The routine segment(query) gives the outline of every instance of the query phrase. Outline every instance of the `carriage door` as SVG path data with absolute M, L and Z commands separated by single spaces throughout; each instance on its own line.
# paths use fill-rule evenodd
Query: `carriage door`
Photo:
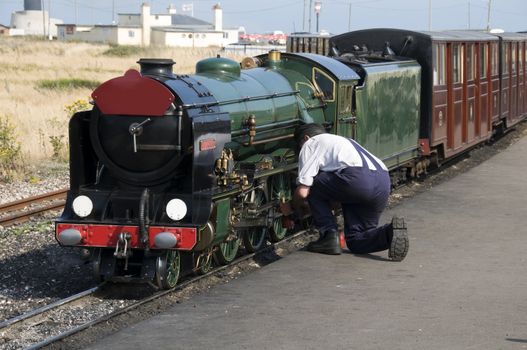
M 464 98 L 463 89 L 464 76 L 463 72 L 464 52 L 464 48 L 463 44 L 453 43 L 448 45 L 449 49 L 450 74 L 449 75 L 449 99 L 448 103 L 449 109 L 448 121 L 447 125 L 448 131 L 448 152 L 454 151 L 462 146 L 463 136 L 463 114 Z
M 447 71 L 446 73 L 447 66 L 446 59 L 447 52 L 445 43 L 435 43 L 433 46 L 433 64 L 434 69 L 433 74 L 433 93 L 432 100 L 433 108 L 432 131 L 432 144 L 434 145 L 442 143 L 447 137 L 447 124 L 448 106 L 447 102 L 448 98 Z
M 500 109 L 501 118 L 505 118 L 509 120 L 509 112 L 510 82 L 509 72 L 510 54 L 510 43 L 506 42 L 502 42 L 501 63 L 501 111 Z
M 491 125 L 493 124 L 497 125 L 500 120 L 500 86 L 499 63 L 499 57 L 498 44 L 493 42 L 490 46 L 491 53 L 490 54 L 490 73 L 489 77 L 490 89 L 490 95 L 489 108 L 491 115 Z
M 525 42 L 520 42 L 518 45 L 518 59 L 517 63 L 518 69 L 518 101 L 517 105 L 518 107 L 518 111 L 517 116 L 521 119 L 525 113 L 525 75 L 524 58 Z
M 508 125 L 512 125 L 517 121 L 518 113 L 518 108 L 517 104 L 518 98 L 518 78 L 517 55 L 518 49 L 517 51 L 518 42 L 511 42 L 510 59 L 510 112 L 509 114 L 510 118 L 510 122 L 508 122 Z
M 490 120 L 489 97 L 489 82 L 488 80 L 489 44 L 483 42 L 478 45 L 479 57 L 478 55 L 477 76 L 479 95 L 479 101 L 476 116 L 478 122 L 476 127 L 477 133 L 481 138 L 487 138 L 490 129 L 489 124 Z
M 465 73 L 466 80 L 465 92 L 466 100 L 466 108 L 464 108 L 464 115 L 465 113 L 464 122 L 465 127 L 464 130 L 463 141 L 467 143 L 472 143 L 477 135 L 476 129 L 480 118 L 476 118 L 478 111 L 477 97 L 479 94 L 479 90 L 475 80 L 476 74 L 476 55 L 475 44 L 471 43 L 466 43 L 466 75 Z

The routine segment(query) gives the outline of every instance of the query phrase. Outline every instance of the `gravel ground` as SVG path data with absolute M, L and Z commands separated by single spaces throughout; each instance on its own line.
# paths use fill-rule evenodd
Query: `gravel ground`
M 15 316 L 58 299 L 74 294 L 96 285 L 92 275 L 90 266 L 81 259 L 79 250 L 72 248 L 60 248 L 55 241 L 53 231 L 53 219 L 61 214 L 56 212 L 24 224 L 0 229 L 0 320 Z M 513 131 L 490 146 L 485 145 L 473 150 L 469 156 L 465 156 L 447 168 L 443 168 L 439 171 L 423 180 L 414 182 L 394 192 L 390 200 L 390 207 L 408 198 L 473 167 L 506 148 L 520 138 L 527 135 L 527 123 L 523 122 Z M 6 202 L 68 186 L 67 169 L 54 168 L 36 172 L 37 176 L 33 176 L 23 181 L 6 184 L 0 183 L 0 202 Z M 127 316 L 109 327 L 107 331 L 125 326 L 134 320 L 139 320 L 157 312 L 157 310 L 143 310 Z M 69 342 L 67 347 L 56 346 L 51 348 L 78 348 L 78 344 L 86 344 L 98 337 L 98 330 L 96 326 L 94 330 L 76 336 L 76 341 Z M 210 288 L 214 283 L 199 283 L 189 294 Z M 0 330 L 0 349 L 7 340 Z M 233 278 L 231 273 L 226 279 Z M 222 280 L 221 276 L 216 279 Z
M 44 163 L 40 169 L 29 169 L 28 174 L 21 179 L 8 183 L 4 183 L 0 181 L 0 204 L 14 201 L 36 195 L 41 194 L 68 187 L 69 185 L 69 171 L 66 164 L 48 163 Z

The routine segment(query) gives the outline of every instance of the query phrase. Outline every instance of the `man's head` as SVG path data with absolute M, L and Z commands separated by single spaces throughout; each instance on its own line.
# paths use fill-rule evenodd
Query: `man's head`
M 299 151 L 303 144 L 310 138 L 317 135 L 326 133 L 325 128 L 319 124 L 312 123 L 310 124 L 303 124 L 296 128 L 294 135 L 295 141 L 297 144 Z

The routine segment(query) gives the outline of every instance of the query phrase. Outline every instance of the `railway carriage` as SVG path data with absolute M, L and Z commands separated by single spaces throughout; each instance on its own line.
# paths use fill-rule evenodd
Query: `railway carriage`
M 526 53 L 527 35 L 519 33 L 496 33 L 495 36 L 499 38 L 499 84 L 501 92 L 500 99 L 500 114 L 504 130 L 516 124 L 523 119 L 527 113 L 525 97 L 527 92 L 527 86 L 525 85 L 526 73 L 526 69 L 525 65 L 526 61 Z
M 366 50 L 377 51 L 382 50 L 388 42 L 390 47 L 397 55 L 413 58 L 422 66 L 420 136 L 423 154 L 430 154 L 438 164 L 443 159 L 455 156 L 480 143 L 490 139 L 494 130 L 503 130 L 524 119 L 526 112 L 524 98 L 526 90 L 525 82 L 525 34 L 493 34 L 475 31 L 420 32 L 396 29 L 367 29 L 335 36 L 330 39 L 331 53 L 340 55 Z
M 323 55 L 328 55 L 330 48 L 329 41 L 331 36 L 329 35 L 313 34 L 301 32 L 302 33 L 293 33 L 289 35 L 287 39 L 286 46 L 288 52 L 297 53 L 313 53 Z

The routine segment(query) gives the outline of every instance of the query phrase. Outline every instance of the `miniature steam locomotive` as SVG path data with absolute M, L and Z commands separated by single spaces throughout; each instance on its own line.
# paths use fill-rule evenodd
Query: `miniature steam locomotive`
M 433 130 L 430 116 L 423 107 L 423 91 L 429 91 L 431 67 L 417 63 L 420 58 L 398 57 L 388 45 L 375 51 L 352 45 L 353 36 L 336 38 L 332 57 L 303 53 L 282 53 L 275 51 L 239 63 L 222 57 L 209 58 L 198 62 L 194 75 L 177 75 L 172 72 L 173 61 L 169 59 L 140 59 L 141 71 L 129 70 L 123 76 L 105 82 L 93 92 L 94 109 L 74 114 L 70 122 L 70 188 L 63 214 L 56 222 L 56 238 L 61 245 L 86 248 L 89 252 L 96 277 L 103 280 L 152 282 L 160 288 L 173 288 L 181 275 L 191 272 L 206 273 L 214 262 L 226 265 L 235 258 L 241 245 L 249 253 L 260 249 L 266 242 L 282 240 L 292 225 L 284 213 L 292 194 L 297 164 L 293 134 L 296 127 L 304 123 L 320 123 L 333 133 L 356 139 L 385 162 L 390 169 L 394 184 L 425 172 L 427 167 L 453 154 L 441 150 L 425 133 Z M 477 140 L 491 137 L 489 131 Z

